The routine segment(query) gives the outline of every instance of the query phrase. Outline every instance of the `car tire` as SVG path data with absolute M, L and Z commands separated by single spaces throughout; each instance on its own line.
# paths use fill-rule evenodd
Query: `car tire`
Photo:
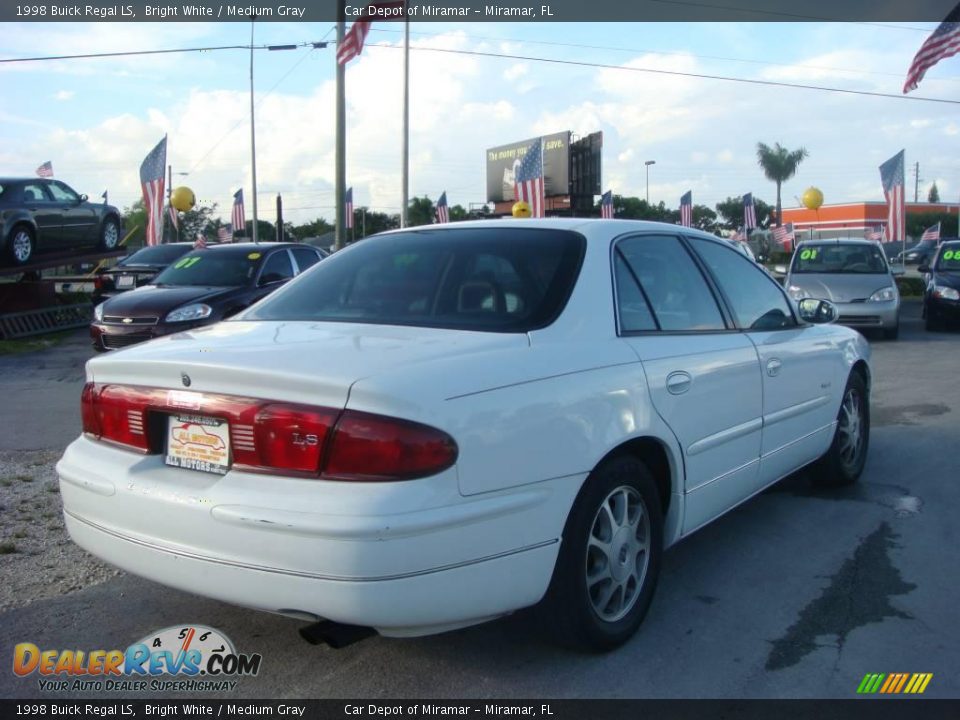
M 547 634 L 556 643 L 584 651 L 599 652 L 614 649 L 628 640 L 637 630 L 649 609 L 658 580 L 663 544 L 663 523 L 660 497 L 653 476 L 641 461 L 631 456 L 620 456 L 604 462 L 591 473 L 576 499 L 566 523 L 552 580 L 541 608 L 540 619 Z
M 843 486 L 855 483 L 863 471 L 869 446 L 870 416 L 869 397 L 863 377 L 857 372 L 852 372 L 847 381 L 837 418 L 837 424 L 833 440 L 829 449 L 816 465 L 815 482 L 822 486 Z
M 8 253 L 15 266 L 24 265 L 30 262 L 33 258 L 36 245 L 35 235 L 33 229 L 27 225 L 20 224 L 14 227 L 11 232 L 9 241 L 7 245 Z
M 119 224 L 115 219 L 111 218 L 105 219 L 101 228 L 99 247 L 104 250 L 111 251 L 117 249 L 119 242 Z

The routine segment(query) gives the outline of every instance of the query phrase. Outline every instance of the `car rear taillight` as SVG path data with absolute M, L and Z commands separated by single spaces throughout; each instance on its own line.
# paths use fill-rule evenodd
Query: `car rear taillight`
M 159 445 L 160 431 L 152 435 L 157 441 L 151 446 L 150 419 L 154 415 L 166 430 L 169 416 L 190 414 L 226 419 L 229 424 L 232 465 L 247 471 L 293 476 L 355 481 L 387 481 L 416 479 L 441 472 L 456 463 L 458 451 L 455 441 L 442 431 L 419 423 L 367 413 L 261 400 L 234 396 L 118 385 L 86 383 L 81 396 L 81 412 L 84 432 L 96 439 L 120 444 L 145 453 L 160 453 L 166 449 Z
M 90 383 L 85 385 L 81 396 L 83 429 L 97 438 L 117 443 L 145 453 L 150 450 L 146 428 L 146 412 L 150 397 L 150 393 L 139 388 L 116 385 L 98 385 Z
M 347 410 L 342 415 L 334 431 L 323 471 L 324 476 L 331 479 L 376 481 L 413 479 L 435 474 L 453 465 L 457 458 L 457 446 L 449 435 L 434 428 L 409 421 Z

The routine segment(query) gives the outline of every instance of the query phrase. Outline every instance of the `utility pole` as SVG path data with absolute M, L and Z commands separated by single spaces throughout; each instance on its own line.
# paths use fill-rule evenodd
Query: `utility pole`
M 915 164 L 914 172 L 915 176 L 915 193 L 914 202 L 917 203 L 918 201 L 918 197 L 919 183 L 921 179 L 919 173 L 919 163 L 918 160 Z
M 251 16 L 250 66 L 250 110 L 251 132 L 251 156 L 252 178 L 252 209 L 253 213 L 252 236 L 254 244 L 258 242 L 258 217 L 257 194 L 256 154 L 255 143 L 255 131 L 254 90 L 254 24 L 256 17 L 256 13 L 252 11 Z
M 404 75 L 403 102 L 403 132 L 402 155 L 402 203 L 400 219 L 401 228 L 407 227 L 408 217 L 409 189 L 409 69 L 410 35 L 409 18 L 407 14 L 407 3 L 404 7 L 404 18 L 405 32 L 403 77 Z

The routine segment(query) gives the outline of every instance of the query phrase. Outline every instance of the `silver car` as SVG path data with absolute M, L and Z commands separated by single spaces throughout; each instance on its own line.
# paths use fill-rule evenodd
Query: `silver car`
M 784 284 L 794 301 L 809 297 L 830 300 L 837 306 L 839 313 L 838 322 L 861 330 L 872 329 L 881 330 L 887 339 L 896 339 L 899 331 L 900 298 L 893 272 L 878 244 L 867 240 L 846 239 L 811 241 L 800 244 L 795 251 Z

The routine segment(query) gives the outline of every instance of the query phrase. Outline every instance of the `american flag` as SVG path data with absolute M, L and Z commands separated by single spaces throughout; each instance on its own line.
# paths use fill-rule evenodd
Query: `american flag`
M 345 226 L 348 230 L 353 228 L 353 217 L 354 211 L 352 186 L 346 190 L 345 197 Z
M 232 230 L 232 225 L 227 225 L 219 227 L 217 232 L 218 236 L 218 240 L 222 243 L 230 243 L 233 241 Z
M 751 193 L 743 195 L 744 217 L 744 228 L 748 229 L 757 227 L 756 215 L 754 201 Z
M 788 223 L 784 226 L 777 226 L 773 228 L 773 238 L 775 242 L 780 243 L 786 252 L 791 252 L 795 241 L 795 235 L 793 223 Z
M 47 161 L 42 164 L 36 169 L 36 175 L 42 178 L 52 178 L 54 175 L 51 161 Z
M 140 179 L 147 217 L 146 236 L 146 244 L 150 246 L 162 243 L 164 214 L 163 207 L 166 161 L 167 137 L 165 136 L 146 157 L 140 167 Z
M 739 242 L 744 242 L 747 240 L 747 236 L 743 230 L 743 228 L 738 228 L 730 237 L 731 240 Z
M 939 242 L 941 233 L 941 222 L 939 222 L 924 231 L 921 237 L 921 241 L 932 240 Z
M 879 242 L 883 239 L 883 230 L 881 226 L 876 226 L 872 228 L 866 228 L 864 232 L 864 236 L 867 240 Z
M 545 217 L 544 173 L 542 158 L 542 140 L 537 138 L 528 148 L 516 172 L 514 192 L 514 197 L 527 203 L 530 207 L 532 217 Z
M 436 207 L 436 223 L 443 224 L 449 223 L 449 208 L 447 200 L 446 192 L 444 191 L 438 200 Z
M 343 65 L 361 54 L 367 36 L 373 20 L 361 19 L 355 22 L 345 34 L 342 42 L 337 49 L 337 63 Z M 375 10 L 380 8 L 392 10 L 403 9 L 402 13 L 397 14 L 389 13 L 389 19 L 404 19 L 406 2 L 402 0 L 384 0 L 379 2 L 373 2 L 368 4 L 361 16 L 370 17 L 376 15 Z
M 168 212 L 172 226 L 175 231 L 178 227 L 178 220 L 179 220 L 177 211 L 172 205 L 168 205 Z
M 614 218 L 614 212 L 612 191 L 608 191 L 601 196 L 601 218 L 611 219 Z
M 901 150 L 900 152 L 881 165 L 879 169 L 884 193 L 887 203 L 888 216 L 886 226 L 886 241 L 903 241 L 905 237 L 905 206 L 904 165 L 905 151 Z
M 942 59 L 952 56 L 960 52 L 960 4 L 958 4 L 924 43 L 913 59 L 908 71 L 903 90 L 904 94 L 916 89 L 927 71 Z
M 194 245 L 194 249 L 206 249 L 206 239 L 204 233 L 197 233 L 196 240 Z
M 692 190 L 687 192 L 680 198 L 680 213 L 681 225 L 685 227 L 692 227 Z
M 242 235 L 245 231 L 246 220 L 245 217 L 245 212 L 242 188 L 234 194 L 234 200 L 231 217 L 231 223 L 234 229 Z

